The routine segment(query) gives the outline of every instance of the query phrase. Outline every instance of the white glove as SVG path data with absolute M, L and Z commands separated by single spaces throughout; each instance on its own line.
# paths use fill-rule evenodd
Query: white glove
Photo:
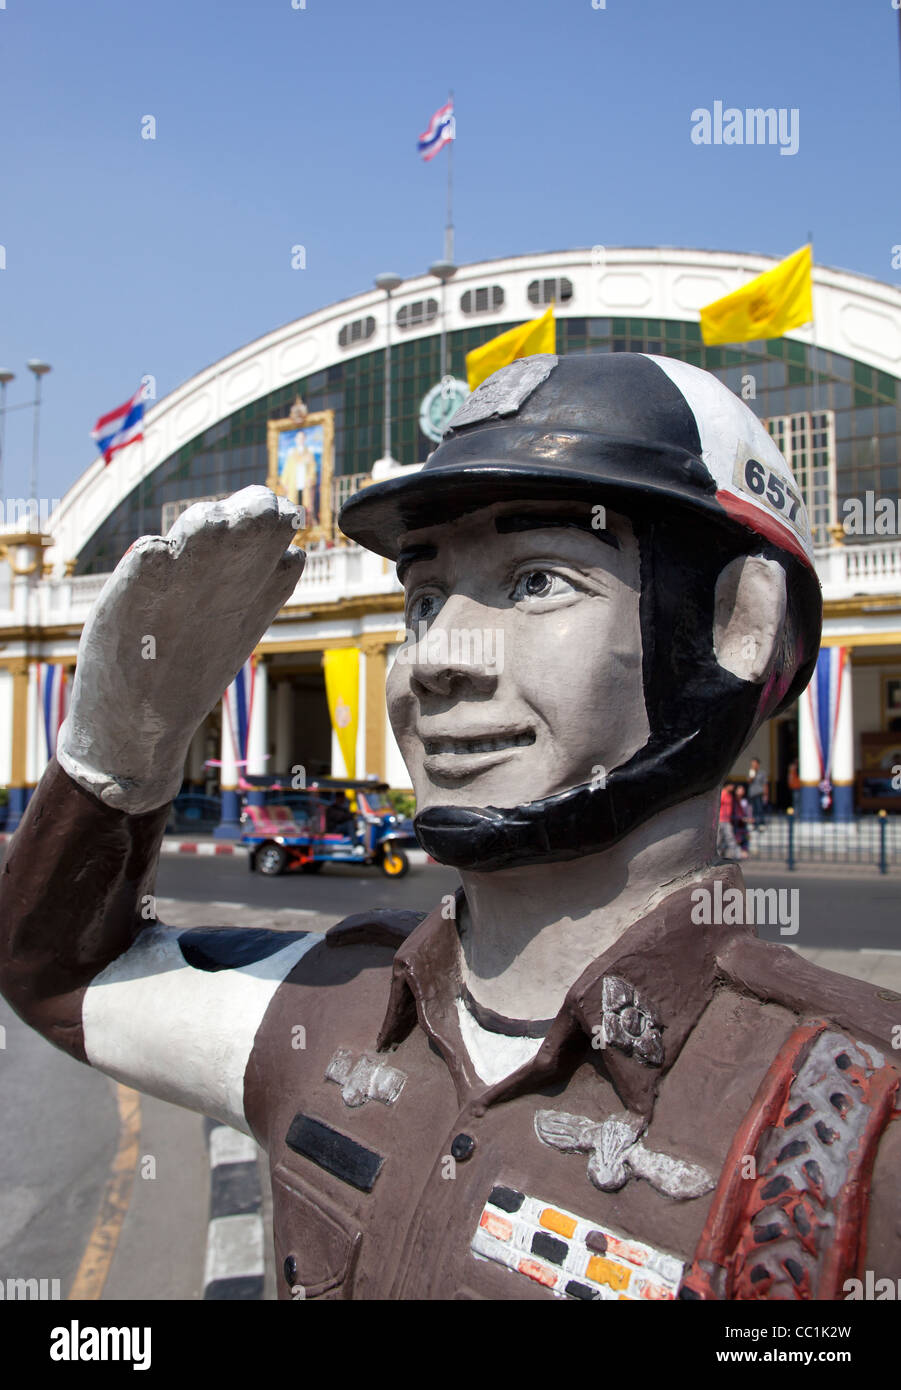
M 194 732 L 225 691 L 292 592 L 303 571 L 305 554 L 289 543 L 303 520 L 303 510 L 261 486 L 250 486 L 222 501 L 196 504 L 185 511 L 165 537 L 143 536 L 129 549 L 102 590 L 83 628 L 69 713 L 58 735 L 57 758 L 62 767 L 81 787 L 116 809 L 139 815 L 170 802 L 180 790 L 188 747 Z

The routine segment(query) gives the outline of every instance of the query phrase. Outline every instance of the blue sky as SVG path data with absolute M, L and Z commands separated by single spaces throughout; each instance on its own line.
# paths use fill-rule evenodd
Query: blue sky
M 897 169 L 901 124 L 897 12 L 888 0 L 613 0 L 598 10 L 590 0 L 372 0 L 307 0 L 303 10 L 286 0 L 7 0 L 0 12 L 0 117 L 3 131 L 0 232 L 7 268 L 0 273 L 0 364 L 18 373 L 7 396 L 11 405 L 33 394 L 26 359 L 42 355 L 54 368 L 44 385 L 40 494 L 61 496 L 94 457 L 89 432 L 97 415 L 123 402 L 150 371 L 161 396 L 208 364 L 280 323 L 366 288 L 381 269 L 420 274 L 443 250 L 445 153 L 426 165 L 416 156 L 416 138 L 452 86 L 458 109 L 454 165 L 458 261 L 577 246 L 662 244 L 787 254 L 814 232 L 816 260 L 899 284 L 890 249 L 901 240 Z M 800 148 L 792 157 L 772 147 L 694 145 L 690 138 L 692 109 L 729 105 L 799 108 Z M 8 416 L 5 477 L 6 495 L 26 495 L 31 457 L 31 411 Z M 307 269 L 291 270 L 291 246 L 306 246 Z M 156 117 L 156 140 L 141 140 L 141 117 Z

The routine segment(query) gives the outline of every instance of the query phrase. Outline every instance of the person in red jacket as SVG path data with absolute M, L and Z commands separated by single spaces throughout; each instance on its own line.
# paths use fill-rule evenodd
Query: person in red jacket
M 723 787 L 720 794 L 719 815 L 719 826 L 717 846 L 719 852 L 724 858 L 736 859 L 740 857 L 734 829 L 734 806 L 735 800 L 734 787 L 732 783 L 726 783 Z

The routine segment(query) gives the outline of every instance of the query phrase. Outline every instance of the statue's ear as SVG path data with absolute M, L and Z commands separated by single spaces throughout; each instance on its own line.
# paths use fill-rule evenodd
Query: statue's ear
M 732 560 L 719 575 L 715 592 L 714 649 L 719 664 L 739 678 L 748 682 L 761 683 L 768 673 L 785 620 L 786 610 L 785 570 L 778 562 L 758 556 L 744 556 Z

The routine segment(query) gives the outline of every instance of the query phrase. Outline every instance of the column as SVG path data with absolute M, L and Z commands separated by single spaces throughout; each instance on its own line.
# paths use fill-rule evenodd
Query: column
M 365 737 L 365 756 L 362 764 L 367 775 L 375 774 L 381 782 L 385 780 L 386 770 L 385 730 L 386 726 L 386 642 L 363 638 L 362 649 L 365 654 L 365 708 L 364 715 Z
M 854 816 L 854 791 L 856 764 L 853 725 L 853 680 L 852 649 L 847 647 L 840 650 L 841 677 L 832 763 L 833 801 L 833 818 L 838 821 L 851 821 Z
M 28 727 L 26 777 L 27 794 L 26 799 L 30 798 L 48 762 L 43 715 L 41 705 L 39 683 L 39 659 L 34 659 L 29 662 L 28 680 Z
M 402 756 L 386 711 L 385 734 L 385 779 L 392 788 L 405 789 L 411 787 L 411 778 Z M 386 652 L 386 678 L 402 644 L 396 641 L 388 645 Z
M 240 796 L 237 789 L 237 773 L 236 754 L 233 743 L 230 725 L 223 698 L 221 711 L 220 768 L 220 783 L 221 801 L 220 822 L 214 831 L 214 837 L 222 839 L 237 839 L 240 835 Z
M 272 771 L 280 775 L 293 775 L 293 768 L 297 760 L 294 747 L 294 692 L 290 679 L 284 678 L 275 684 L 275 765 Z
M 27 802 L 26 780 L 27 758 L 28 721 L 29 665 L 27 658 L 21 658 L 9 664 L 13 683 L 12 698 L 12 728 L 11 773 L 8 791 L 8 811 L 6 829 L 8 833 L 12 832 L 19 824 Z
M 368 770 L 365 763 L 366 747 L 366 697 L 367 691 L 366 674 L 369 662 L 361 645 L 359 660 L 358 685 L 358 705 L 359 713 L 357 733 L 355 763 L 356 761 L 356 778 L 362 778 L 366 776 Z
M 805 821 L 822 820 L 819 786 L 821 774 L 812 708 L 813 688 L 809 685 L 800 695 L 798 703 L 799 743 L 799 775 L 801 783 L 800 802 L 800 818 Z
M 259 658 L 255 665 L 248 735 L 247 778 L 265 776 L 268 770 L 269 725 L 268 720 L 268 667 L 265 659 Z M 257 787 L 247 792 L 248 804 L 261 805 L 265 804 L 266 794 L 264 787 Z

